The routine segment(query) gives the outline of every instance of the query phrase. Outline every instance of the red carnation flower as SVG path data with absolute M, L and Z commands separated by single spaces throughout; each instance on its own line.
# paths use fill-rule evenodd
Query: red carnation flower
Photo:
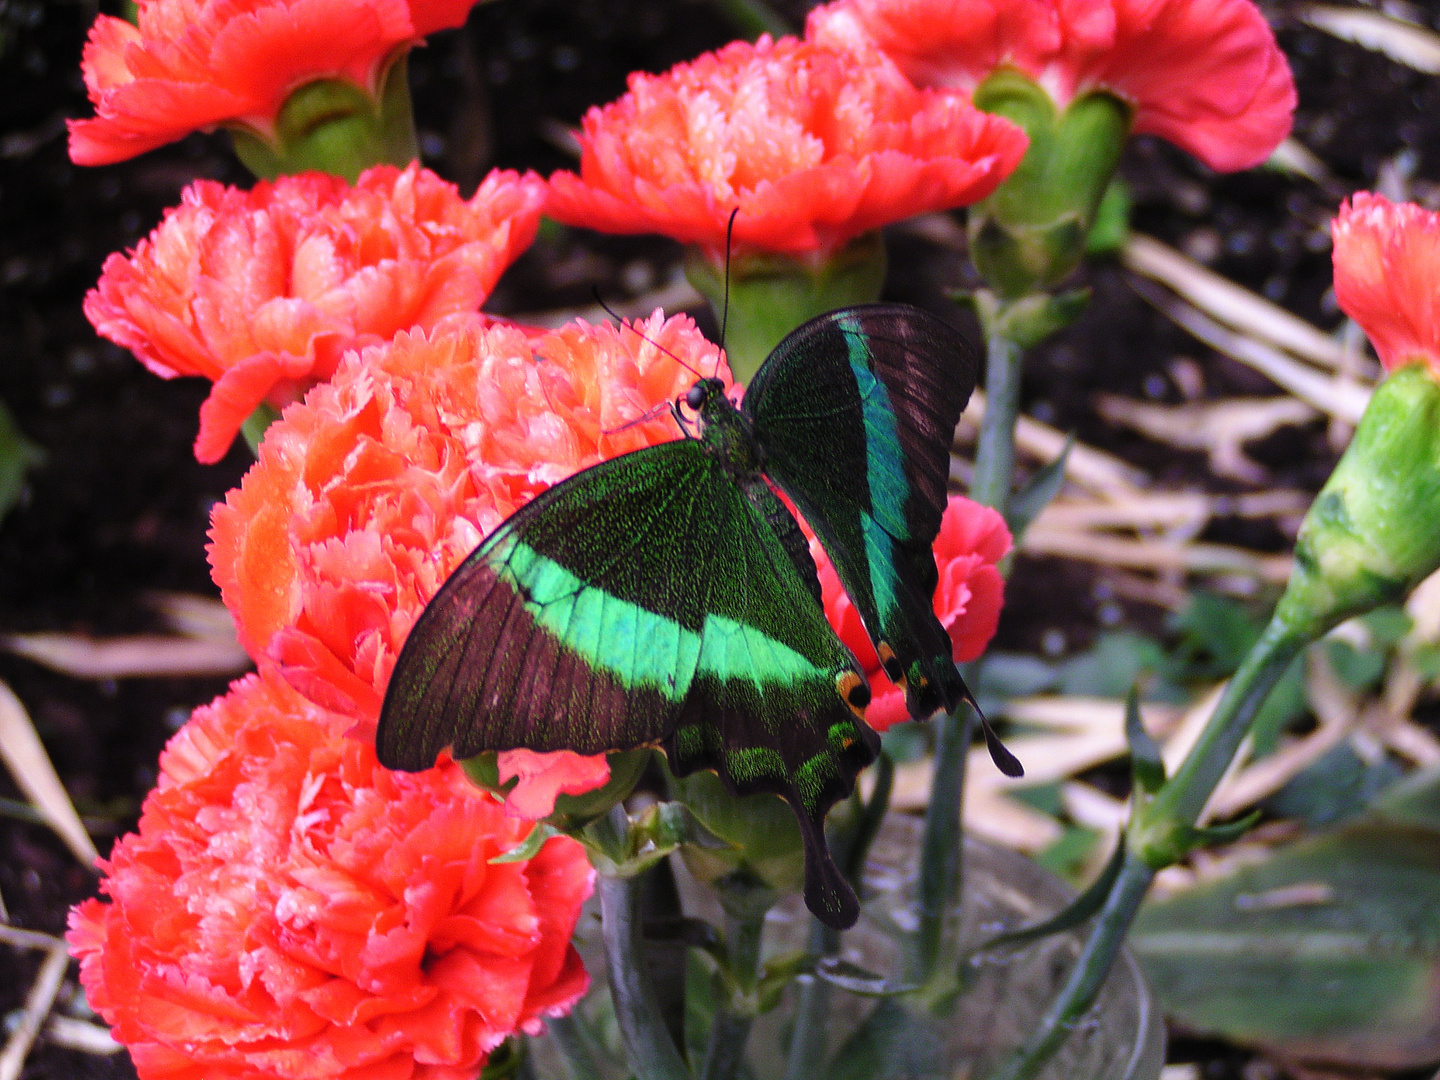
M 103 868 L 108 901 L 89 899 L 71 912 L 69 938 L 89 1001 L 129 1047 L 140 1077 L 182 1080 L 474 1080 L 489 1051 L 515 1031 L 539 1032 L 543 1017 L 563 1014 L 585 992 L 589 979 L 569 939 L 594 877 L 580 846 L 567 838 L 551 839 L 526 863 L 490 863 L 522 842 L 530 827 L 471 786 L 455 765 L 410 775 L 379 767 L 372 747 L 343 735 L 349 721 L 313 706 L 274 676 L 251 675 L 195 714 L 162 753 L 158 786 L 146 799 L 138 833 L 120 839 Z
M 826 256 L 860 234 L 920 213 L 963 205 L 985 197 L 1019 163 L 1028 141 L 1011 123 L 979 112 L 953 96 L 917 90 L 879 53 L 853 55 L 788 38 L 736 43 L 658 76 L 632 74 L 626 96 L 583 117 L 581 174 L 553 174 L 547 213 L 568 223 L 611 232 L 658 232 L 723 255 L 731 211 L 740 208 L 734 226 L 734 251 Z
M 260 184 L 248 192 L 202 180 L 187 189 L 181 202 L 129 256 L 111 255 L 96 288 L 86 296 L 85 313 L 100 334 L 126 347 L 160 376 L 201 375 L 216 383 L 202 410 L 196 457 L 210 463 L 223 456 L 246 418 L 263 401 L 280 408 L 332 373 L 345 350 L 390 339 L 400 330 L 429 328 L 450 315 L 477 311 L 506 267 L 534 240 L 545 186 L 536 175 L 493 171 L 469 201 L 430 171 L 412 165 L 403 171 L 384 165 L 367 170 L 353 187 L 336 177 L 314 172 Z
M 475 0 L 138 0 L 138 26 L 104 14 L 97 16 L 84 51 L 82 71 L 96 117 L 69 121 L 71 160 L 80 165 L 99 165 L 121 161 L 203 129 L 235 123 L 269 136 L 281 106 L 292 91 L 309 81 L 341 78 L 374 95 L 396 52 L 436 30 L 462 25 Z
M 1268 25 L 1250 0 L 837 0 L 810 13 L 806 36 L 831 45 L 882 49 L 919 85 L 971 91 L 1000 66 L 1011 65 L 1038 81 L 1061 107 L 1090 90 L 1107 89 L 1135 108 L 1133 131 L 1163 136 L 1222 172 L 1246 168 L 1261 162 L 1289 132 L 1296 97 L 1292 75 Z
M 268 430 L 256 464 L 214 514 L 210 558 L 242 642 L 254 657 L 277 663 L 290 683 L 315 702 L 355 719 L 360 734 L 371 735 L 394 662 L 414 621 L 445 580 L 487 533 L 535 495 L 574 472 L 620 453 L 679 437 L 664 405 L 686 391 L 695 379 L 674 357 L 708 373 L 716 368 L 716 351 L 688 318 L 657 315 L 633 328 L 577 323 L 531 338 L 516 327 L 457 321 L 430 333 L 411 332 L 347 358 L 329 382 L 316 387 Z M 564 757 L 542 768 L 520 750 L 501 755 L 502 776 L 520 775 L 510 808 L 536 818 L 550 812 L 556 792 L 580 794 L 609 777 L 603 758 Z
M 1335 296 L 1342 310 L 1362 327 L 1388 371 L 1422 359 L 1440 379 L 1440 215 L 1409 203 L 1394 205 L 1381 195 L 1361 191 L 1344 203 L 1332 224 Z
M 932 607 L 953 642 L 953 659 L 964 663 L 979 658 L 995 633 L 1003 604 L 1004 580 L 997 565 L 1013 547 L 1010 533 L 1000 513 L 957 494 L 951 496 L 933 547 L 939 578 Z M 809 549 L 816 562 L 827 620 L 867 673 L 873 695 L 864 717 L 871 727 L 882 732 L 897 723 L 910 720 L 903 689 L 893 685 L 885 675 L 861 621 L 820 543 L 812 537 Z

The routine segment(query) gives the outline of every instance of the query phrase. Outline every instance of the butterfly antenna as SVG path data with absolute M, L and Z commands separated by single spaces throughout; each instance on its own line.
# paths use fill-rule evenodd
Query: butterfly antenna
M 592 290 L 596 302 L 607 314 L 624 328 L 628 328 L 638 336 L 674 360 L 686 370 L 692 373 L 699 379 L 706 378 L 702 373 L 684 360 L 677 354 L 646 335 L 635 326 L 633 320 L 626 320 L 609 305 L 602 297 L 597 286 Z
M 733 246 L 733 232 L 734 224 L 739 212 L 738 205 L 731 213 L 727 221 L 722 316 L 720 332 L 720 342 L 721 350 L 725 347 L 729 308 L 731 277 L 731 261 Z M 719 351 L 717 351 L 716 362 L 716 370 L 718 373 L 719 359 Z

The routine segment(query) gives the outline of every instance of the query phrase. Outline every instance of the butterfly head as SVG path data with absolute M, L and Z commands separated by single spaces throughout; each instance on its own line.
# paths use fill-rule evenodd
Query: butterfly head
M 725 388 L 723 383 L 720 379 L 711 377 L 697 380 L 692 386 L 685 396 L 685 404 L 694 412 L 703 416 L 709 407 L 716 399 L 723 398 L 725 393 Z

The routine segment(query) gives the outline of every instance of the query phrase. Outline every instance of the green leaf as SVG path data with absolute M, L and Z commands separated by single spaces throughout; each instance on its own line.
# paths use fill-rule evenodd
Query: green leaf
M 1075 434 L 1070 433 L 1060 454 L 1036 472 L 1025 486 L 1016 492 L 1012 497 L 1006 517 L 1017 547 L 1025 531 L 1040 513 L 1058 494 L 1063 486 L 1067 461 L 1075 442 Z
M 1423 827 L 1440 833 L 1440 764 L 1413 772 L 1404 779 L 1392 785 L 1375 800 L 1372 810 L 1373 816 Z
M 1081 924 L 1097 913 L 1104 904 L 1124 862 L 1125 847 L 1123 839 L 1101 873 L 1089 887 L 1058 913 L 1040 923 L 1000 934 L 984 942 L 977 951 L 988 950 L 1004 945 L 1015 945 L 1063 932 Z
M 46 453 L 23 435 L 9 410 L 0 401 L 0 521 L 18 503 L 23 492 L 26 472 L 44 463 Z
M 1126 703 L 1125 718 L 1125 729 L 1131 757 L 1132 773 L 1136 787 L 1147 794 L 1157 793 L 1166 781 L 1165 768 L 1161 750 L 1143 726 L 1139 712 L 1138 685 L 1132 687 Z
M 857 996 L 876 998 L 892 997 L 911 992 L 918 988 L 918 984 L 897 981 L 870 971 L 841 958 L 831 956 L 822 960 L 816 965 L 815 972 L 818 977 Z
M 1399 766 L 1385 756 L 1371 763 L 1359 757 L 1348 743 L 1341 743 L 1328 751 L 1293 778 L 1264 804 L 1264 810 L 1283 817 L 1300 819 L 1312 828 L 1331 826 L 1358 817 L 1366 811 L 1377 795 L 1403 775 Z
M 527 861 L 536 856 L 547 841 L 561 833 L 556 828 L 543 823 L 536 823 L 527 836 L 519 845 L 502 854 L 487 860 L 491 864 L 505 864 Z
M 1433 1063 L 1440 1053 L 1440 831 L 1373 818 L 1282 849 L 1269 859 L 1144 908 L 1130 941 L 1167 1012 L 1191 1029 L 1265 1047 L 1290 1057 L 1315 1058 L 1361 1068 L 1398 1069 Z

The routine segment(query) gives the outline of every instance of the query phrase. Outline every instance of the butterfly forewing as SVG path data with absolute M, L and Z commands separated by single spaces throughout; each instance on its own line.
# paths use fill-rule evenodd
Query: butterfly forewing
M 833 312 L 803 325 L 776 348 L 747 391 L 743 407 L 766 454 L 766 470 L 793 500 L 820 538 L 888 670 L 905 678 L 911 715 L 925 716 L 941 705 L 950 709 L 968 694 L 951 661 L 949 640 L 930 607 L 937 578 L 931 549 L 946 503 L 950 445 L 959 415 L 974 386 L 978 362 L 974 348 L 962 334 L 934 316 L 904 305 L 864 305 Z
M 878 739 L 859 717 L 868 690 L 858 664 L 825 622 L 808 553 L 781 539 L 796 529 L 786 510 L 759 479 L 738 483 L 698 442 L 687 440 L 653 447 L 603 463 L 550 489 L 502 524 L 450 578 L 416 623 L 395 666 L 377 733 L 379 759 L 390 768 L 428 768 L 446 746 L 458 757 L 517 747 L 596 753 L 647 744 L 663 744 L 677 774 L 713 766 L 737 794 L 769 790 L 795 807 L 807 850 L 807 903 L 831 925 L 850 925 L 857 909 L 823 842 L 823 816 L 878 752 Z

